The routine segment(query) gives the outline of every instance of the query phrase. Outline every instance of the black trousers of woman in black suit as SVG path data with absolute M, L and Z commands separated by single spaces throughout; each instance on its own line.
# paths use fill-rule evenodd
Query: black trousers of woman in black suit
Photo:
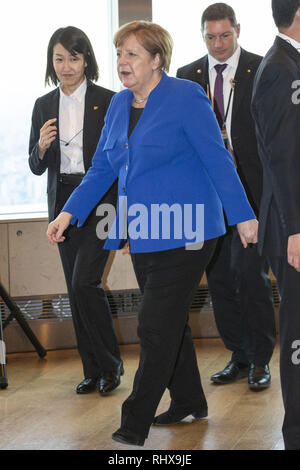
M 138 332 L 141 348 L 139 366 L 134 379 L 133 390 L 131 394 L 123 404 L 122 411 L 121 429 L 133 433 L 141 438 L 146 438 L 154 418 L 157 407 L 166 388 L 170 388 L 171 406 L 175 406 L 180 410 L 189 412 L 208 407 L 202 387 L 190 328 L 188 324 L 190 306 L 205 269 L 212 255 L 216 245 L 216 239 L 206 241 L 201 250 L 192 251 L 181 248 L 157 252 L 132 254 L 132 260 L 137 279 L 143 296 L 138 319 Z
M 101 218 L 96 216 L 96 207 L 82 228 L 71 226 L 66 235 L 66 240 L 58 245 L 68 290 L 79 353 L 83 364 L 83 370 L 85 378 L 97 378 L 104 372 L 112 372 L 117 370 L 121 361 L 119 348 L 113 325 L 113 321 L 108 301 L 104 290 L 101 284 L 101 280 L 109 254 L 108 250 L 102 249 L 105 241 L 97 238 L 96 227 Z M 59 183 L 56 212 L 60 212 L 68 198 L 75 188 L 73 185 Z M 100 202 L 115 204 L 117 192 L 117 184 L 115 183 Z

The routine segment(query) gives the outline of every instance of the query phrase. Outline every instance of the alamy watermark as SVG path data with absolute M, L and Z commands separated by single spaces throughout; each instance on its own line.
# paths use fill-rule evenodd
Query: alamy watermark
M 296 90 L 292 95 L 292 103 L 296 105 L 300 104 L 300 80 L 295 80 L 292 84 L 292 89 Z
M 182 204 L 176 203 L 169 205 L 165 203 L 157 204 L 151 204 L 150 208 L 140 203 L 136 203 L 127 207 L 127 196 L 120 196 L 118 200 L 118 213 L 116 213 L 115 207 L 111 204 L 100 204 L 97 209 L 96 215 L 102 217 L 98 223 L 96 229 L 97 237 L 102 240 L 107 238 L 112 239 L 116 239 L 127 240 L 128 236 L 131 240 L 136 240 L 140 239 L 145 240 L 185 240 L 186 249 L 193 250 L 197 250 L 202 248 L 204 240 L 204 204 Z
M 6 363 L 6 351 L 5 342 L 2 340 L 0 340 L 0 364 L 5 365 Z
M 294 349 L 295 350 L 292 355 L 292 363 L 295 365 L 299 365 L 300 363 L 300 340 L 295 340 L 292 344 L 292 349 Z

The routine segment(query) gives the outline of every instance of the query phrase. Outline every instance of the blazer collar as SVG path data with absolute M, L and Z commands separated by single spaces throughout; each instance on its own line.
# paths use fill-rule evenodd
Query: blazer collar
M 243 101 L 243 98 L 246 92 L 250 85 L 249 84 L 251 80 L 253 80 L 256 73 L 256 68 L 253 67 L 253 63 L 247 52 L 243 49 L 241 49 L 241 53 L 239 62 L 237 70 L 235 76 L 235 88 L 234 93 L 233 100 L 232 121 L 237 114 L 240 107 Z
M 207 91 L 207 86 L 209 83 L 209 69 L 208 56 L 206 55 L 205 57 L 199 60 L 196 64 L 194 72 L 195 81 L 198 83 Z
M 160 94 L 167 85 L 168 79 L 167 73 L 163 72 L 162 77 L 158 84 L 157 85 L 150 93 L 148 97 L 147 104 L 153 100 L 156 96 Z M 128 89 L 128 96 L 127 101 L 130 106 L 134 97 L 134 95 L 132 91 Z
M 233 97 L 233 113 L 232 118 L 236 114 L 242 102 L 245 90 L 249 84 L 249 80 L 255 74 L 256 70 L 253 69 L 253 65 L 249 57 L 248 52 L 241 48 L 240 56 L 235 76 L 236 85 Z M 204 89 L 207 93 L 207 87 L 209 83 L 209 67 L 208 54 L 195 64 L 195 81 L 201 85 Z
M 56 123 L 55 123 L 57 127 L 57 136 L 56 138 L 51 145 L 51 148 L 55 155 L 58 155 L 58 158 L 56 158 L 56 167 L 59 174 L 60 168 L 60 156 L 59 133 L 59 111 L 60 91 L 58 86 L 49 96 L 49 99 L 47 103 L 47 112 L 48 116 L 52 118 L 56 117 L 57 119 Z
M 83 157 L 85 169 L 87 171 L 89 164 L 88 144 L 90 131 L 92 131 L 93 126 L 95 122 L 94 116 L 95 110 L 94 106 L 100 103 L 93 103 L 93 91 L 94 83 L 87 79 L 87 88 L 85 96 L 84 124 L 83 131 Z M 59 174 L 60 170 L 61 157 L 59 141 L 59 110 L 60 90 L 58 86 L 54 91 L 51 102 L 49 104 L 49 108 L 50 114 L 57 117 L 58 136 L 53 143 L 53 148 L 55 152 L 58 156 L 57 161 L 57 171 Z
M 90 165 L 89 143 L 93 140 L 94 131 L 94 127 L 97 123 L 97 111 L 100 106 L 103 106 L 103 104 L 95 100 L 94 83 L 88 80 L 87 83 L 87 88 L 85 96 L 84 120 L 83 129 L 83 159 L 84 163 L 85 171 L 87 171 Z
M 241 51 L 237 69 L 236 71 L 235 78 L 236 83 L 233 98 L 233 104 L 232 119 L 234 119 L 236 115 L 243 100 L 243 97 L 246 89 L 249 85 L 249 81 L 257 71 L 253 68 L 253 64 L 249 55 L 242 47 Z M 206 93 L 209 82 L 209 66 L 208 55 L 206 55 L 195 64 L 195 68 L 194 72 L 195 80 L 198 84 L 199 83 L 204 89 Z
M 161 102 L 161 97 L 165 90 L 167 90 L 169 78 L 165 72 L 163 72 L 162 77 L 160 81 L 157 85 L 150 93 L 148 97 L 147 103 L 140 119 L 140 120 L 144 120 L 147 115 L 149 111 L 154 106 L 158 106 Z M 134 95 L 132 91 L 126 88 L 124 97 L 125 96 L 124 101 L 126 108 L 125 116 L 126 122 L 124 122 L 124 129 L 128 130 L 129 124 L 130 112 Z M 130 137 L 136 135 L 135 129 Z M 127 135 L 123 137 L 127 140 Z M 138 122 L 136 127 L 140 126 Z
M 299 64 L 300 62 L 300 54 L 295 47 L 291 46 L 293 45 L 289 43 L 285 40 L 278 36 L 277 36 L 275 40 L 274 45 L 275 47 L 285 51 L 285 52 Z

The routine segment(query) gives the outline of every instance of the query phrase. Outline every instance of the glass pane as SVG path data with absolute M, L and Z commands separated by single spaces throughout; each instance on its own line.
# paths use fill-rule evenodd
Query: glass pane
M 18 0 L 11 0 L 2 4 L 1 13 L 1 19 L 0 38 L 2 47 L 1 53 L 0 120 L 0 214 L 13 213 L 33 212 L 47 210 L 46 201 L 46 174 L 38 176 L 32 174 L 28 165 L 28 146 L 32 111 L 35 101 L 38 97 L 51 91 L 51 87 L 44 87 L 47 45 L 51 36 L 56 29 L 70 25 L 75 26 L 83 30 L 90 39 L 94 49 L 100 70 L 100 79 L 98 84 L 108 88 L 112 88 L 112 74 L 111 65 L 112 61 L 111 18 L 111 0 L 75 0 L 65 2 L 60 0 L 53 0 L 49 3 L 38 0 L 28 0 L 23 2 Z

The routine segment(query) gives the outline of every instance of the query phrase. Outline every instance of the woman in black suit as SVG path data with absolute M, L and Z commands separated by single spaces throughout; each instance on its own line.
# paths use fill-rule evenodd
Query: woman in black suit
M 57 30 L 50 39 L 47 57 L 46 84 L 59 85 L 55 90 L 37 99 L 33 111 L 29 150 L 29 165 L 32 172 L 37 175 L 41 175 L 48 169 L 48 199 L 49 221 L 53 220 L 59 213 L 72 192 L 80 183 L 84 175 L 90 166 L 104 123 L 104 118 L 114 92 L 93 84 L 98 78 L 98 67 L 90 41 L 83 31 L 77 28 L 70 26 Z M 109 393 L 120 384 L 120 377 L 123 373 L 123 368 L 108 301 L 101 284 L 101 278 L 110 251 L 102 250 L 105 240 L 98 239 L 96 235 L 96 226 L 99 220 L 95 208 L 84 227 L 80 228 L 73 227 L 68 231 L 65 241 L 58 246 L 66 280 L 79 351 L 83 365 L 84 379 L 76 388 L 77 393 L 88 393 L 98 389 L 101 394 Z M 101 201 L 116 205 L 117 188 L 115 181 Z

